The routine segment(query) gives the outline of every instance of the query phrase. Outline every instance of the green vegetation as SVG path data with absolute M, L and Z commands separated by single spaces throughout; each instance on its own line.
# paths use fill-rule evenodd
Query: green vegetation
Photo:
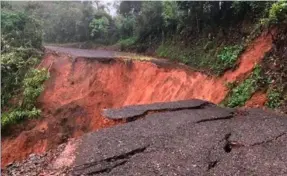
M 15 124 L 26 118 L 33 118 L 39 116 L 41 112 L 39 109 L 33 108 L 32 110 L 28 110 L 16 109 L 12 111 L 7 112 L 3 112 L 1 116 L 1 124 L 2 130 L 6 129 L 7 126 Z
M 2 10 L 1 13 L 1 34 L 2 32 L 1 41 L 1 50 L 5 49 L 6 50 L 10 49 L 10 47 L 16 47 L 35 48 L 39 49 L 41 47 L 42 41 L 42 34 L 41 25 L 39 21 L 32 17 L 31 17 L 24 13 L 20 12 L 15 12 L 6 10 Z
M 34 117 L 40 114 L 40 110 L 35 107 L 36 100 L 43 89 L 42 84 L 47 78 L 47 71 L 34 69 L 35 66 L 37 65 L 42 54 L 41 50 L 42 44 L 42 36 L 41 23 L 36 19 L 26 13 L 22 12 L 13 11 L 10 6 L 3 6 L 8 8 L 1 9 L 1 53 L 1 106 L 2 110 L 1 123 L 3 129 L 12 124 L 17 122 L 22 119 Z
M 247 100 L 251 98 L 252 94 L 258 89 L 258 83 L 262 78 L 260 75 L 261 69 L 258 65 L 257 67 L 255 67 L 252 74 L 245 80 L 237 86 L 232 89 L 229 95 L 223 103 L 225 106 L 233 108 L 233 107 L 242 106 L 244 105 Z
M 35 107 L 35 104 L 38 97 L 42 91 L 43 89 L 43 84 L 46 79 L 48 79 L 48 75 L 47 70 L 43 69 L 40 70 L 36 69 L 31 69 L 26 75 L 23 81 L 23 95 L 22 99 L 19 104 L 7 111 L 2 114 L 1 121 L 1 125 L 4 130 L 8 125 L 9 125 L 17 123 L 21 120 L 25 119 L 26 118 L 32 118 L 36 117 L 40 115 L 41 111 Z
M 237 45 L 233 46 L 224 47 L 217 56 L 218 57 L 218 61 L 215 65 L 214 68 L 220 73 L 225 70 L 234 67 L 238 57 L 242 50 L 242 47 Z
M 6 52 L 1 55 L 1 78 L 2 76 L 1 85 L 1 107 L 10 106 L 9 101 L 12 97 L 16 95 L 20 92 L 23 85 L 23 80 L 27 71 L 30 68 L 35 66 L 38 62 L 38 57 L 35 55 L 31 55 L 28 51 L 26 48 L 27 53 L 23 52 L 22 50 L 18 51 L 19 50 L 15 50 L 8 52 Z
M 90 36 L 91 32 L 90 33 L 89 25 L 93 18 L 91 18 L 94 14 L 93 8 L 90 2 L 82 2 L 84 3 L 73 1 L 75 2 L 63 2 L 59 1 L 57 2 L 44 2 L 36 1 L 34 2 L 23 2 L 22 7 L 18 10 L 23 10 L 35 18 L 42 22 L 43 26 L 43 38 L 44 42 L 49 43 L 53 42 L 58 43 L 77 42 L 81 42 L 90 40 Z
M 104 36 L 106 39 L 107 37 L 108 32 L 109 20 L 104 16 L 98 19 L 93 19 L 89 25 L 89 26 L 91 29 L 91 35 L 92 37 L 97 36 Z
M 43 90 L 43 82 L 49 78 L 49 75 L 46 69 L 31 69 L 26 75 L 23 81 L 23 88 L 24 86 L 23 97 L 24 95 L 22 107 L 23 107 L 26 109 L 30 109 L 34 108 L 34 103 L 35 105 L 36 100 L 40 94 Z
M 166 42 L 166 43 L 159 46 L 156 51 L 156 54 L 161 57 L 169 58 L 173 60 L 177 60 L 182 62 L 186 64 L 188 64 L 191 60 L 192 62 L 191 56 L 192 58 L 192 51 L 184 48 L 181 49 L 181 47 L 176 45 L 174 45 L 171 43 Z M 196 63 L 194 62 L 193 62 L 194 64 Z
M 23 91 L 20 90 L 22 90 L 21 87 L 18 91 L 10 93 L 10 91 L 5 89 L 0 92 L 3 96 L 2 107 L 9 109 L 3 113 L 1 119 L 1 124 L 3 129 L 5 129 L 5 127 L 9 125 L 14 124 L 25 118 L 30 118 L 39 116 L 41 111 L 35 107 L 36 101 L 38 97 L 43 90 L 43 84 L 45 80 L 49 78 L 47 70 L 43 69 L 39 70 L 40 69 L 30 69 L 26 74 L 23 80 L 18 84 L 23 87 Z M 15 104 L 15 102 L 11 104 L 10 103 L 11 98 L 19 96 L 20 94 L 19 101 L 17 98 L 18 104 Z M 16 86 L 12 84 L 16 82 L 12 80 L 11 84 L 8 83 L 6 84 L 13 88 Z M 2 94 L 8 91 L 8 95 Z
M 86 48 L 90 46 L 107 45 L 114 45 L 125 51 L 147 52 L 187 64 L 196 69 L 218 76 L 228 69 L 234 68 L 241 53 L 253 38 L 261 33 L 262 29 L 271 28 L 276 25 L 278 29 L 287 24 L 287 1 L 269 2 L 218 1 L 116 1 L 107 3 L 100 1 L 51 2 L 14 2 L 3 1 L 1 12 L 1 87 L 2 125 L 5 127 L 17 122 L 22 119 L 34 117 L 40 113 L 35 104 L 37 98 L 43 89 L 42 84 L 48 77 L 47 71 L 35 69 L 42 55 L 42 42 L 51 43 L 74 43 Z M 262 78 L 259 74 L 261 68 L 255 68 L 252 75 L 237 86 L 233 85 L 230 95 L 226 98 L 225 105 L 231 107 L 242 106 L 257 89 Z M 284 57 L 286 42 L 286 29 L 279 32 L 284 35 L 276 37 L 281 39 L 272 50 L 273 55 L 266 59 L 269 66 L 264 67 L 266 73 L 273 74 L 271 79 L 276 81 L 276 88 L 285 83 Z M 267 106 L 274 108 L 281 105 L 283 91 L 276 89 L 269 89 Z M 110 6 L 117 8 L 116 14 L 110 13 Z M 133 58 L 145 60 L 149 57 L 135 56 Z M 270 86 L 270 82 L 266 87 Z
M 248 24 L 257 24 L 262 19 L 274 23 L 286 18 L 286 1 L 274 2 L 242 2 L 236 1 L 232 2 L 204 1 L 200 2 L 196 1 L 159 1 L 155 2 L 141 1 L 130 1 L 112 2 L 108 3 L 95 1 L 81 1 L 77 2 L 8 2 L 2 3 L 4 7 L 31 16 L 39 21 L 43 24 L 43 38 L 45 42 L 52 43 L 83 42 L 91 41 L 97 43 L 110 45 L 130 38 L 135 39 L 132 45 L 123 45 L 122 49 L 127 50 L 131 49 L 144 52 L 151 47 L 156 49 L 159 45 L 171 40 L 176 45 L 183 44 L 184 48 L 192 49 L 196 46 L 186 45 L 191 42 L 195 43 L 201 39 L 208 39 L 213 43 L 217 43 L 217 47 L 227 47 L 240 44 L 242 38 L 246 38 L 252 30 L 253 25 L 249 26 L 241 25 L 243 21 Z M 118 8 L 116 16 L 111 16 L 110 9 L 111 6 Z
M 117 42 L 117 45 L 119 45 L 121 50 L 124 51 L 122 50 L 126 50 L 126 48 L 130 48 L 134 43 L 135 45 L 136 39 L 135 37 L 129 37 L 131 38 L 122 39 Z
M 198 42 L 197 46 L 190 47 L 183 47 L 177 44 L 172 44 L 172 42 L 167 42 L 161 45 L 157 48 L 156 53 L 158 56 L 172 59 L 187 64 L 191 66 L 205 71 L 209 71 L 213 74 L 220 75 L 226 70 L 234 67 L 238 57 L 242 50 L 242 47 L 237 45 L 231 46 L 221 47 L 217 47 L 216 43 L 212 41 L 201 41 L 203 42 Z
M 283 100 L 282 99 L 282 93 L 283 89 L 281 88 L 279 89 L 269 88 L 267 92 L 267 99 L 266 106 L 270 108 L 277 108 L 281 105 Z
M 252 39 L 255 34 L 260 33 L 261 29 L 259 23 L 262 18 L 269 18 L 268 16 L 278 3 L 274 2 L 241 2 L 237 1 L 233 2 L 188 2 L 184 1 L 176 2 L 172 1 L 162 2 L 121 2 L 119 11 L 121 18 L 120 24 L 121 29 L 119 35 L 123 39 L 129 38 L 136 39 L 131 42 L 126 42 L 121 39 L 119 43 L 123 43 L 120 50 L 126 50 L 145 51 L 151 47 L 158 56 L 168 58 L 182 62 L 198 69 L 220 75 L 226 70 L 234 67 L 240 54 Z M 250 25 L 240 25 L 243 21 Z
M 280 2 L 273 3 L 271 7 L 268 12 L 268 16 L 267 17 L 262 19 L 261 22 L 261 24 L 265 25 L 269 25 L 283 23 L 287 23 L 287 2 L 285 1 L 278 1 Z

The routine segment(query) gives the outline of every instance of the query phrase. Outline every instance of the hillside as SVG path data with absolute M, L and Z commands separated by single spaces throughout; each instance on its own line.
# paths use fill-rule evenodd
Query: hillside
M 1 2 L 1 160 L 2 175 L 166 175 L 170 173 L 176 175 L 283 175 L 287 173 L 286 156 L 286 148 L 287 78 L 287 1 L 271 2 L 227 2 L 159 1 L 155 2 L 127 1 L 107 3 L 90 1 L 76 2 L 10 2 Z M 116 10 L 117 14 L 111 14 L 110 8 Z

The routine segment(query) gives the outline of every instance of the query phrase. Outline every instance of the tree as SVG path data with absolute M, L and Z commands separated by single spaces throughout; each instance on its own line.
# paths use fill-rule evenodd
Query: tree
M 93 19 L 89 25 L 89 26 L 91 30 L 91 36 L 97 38 L 95 37 L 102 38 L 106 38 L 108 33 L 109 24 L 109 20 L 104 16 L 101 16 L 103 17 L 97 19 Z
M 122 1 L 120 4 L 118 11 L 120 15 L 127 16 L 132 14 L 137 15 L 141 10 L 142 2 L 140 1 Z

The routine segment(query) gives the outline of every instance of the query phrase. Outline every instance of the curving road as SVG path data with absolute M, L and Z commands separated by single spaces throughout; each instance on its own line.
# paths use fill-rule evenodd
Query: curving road
M 77 57 L 95 58 L 113 58 L 120 54 L 119 52 L 111 51 L 101 50 L 87 49 L 69 48 L 65 47 L 51 46 L 48 45 L 43 47 L 47 50 L 49 50 L 54 51 L 71 55 Z

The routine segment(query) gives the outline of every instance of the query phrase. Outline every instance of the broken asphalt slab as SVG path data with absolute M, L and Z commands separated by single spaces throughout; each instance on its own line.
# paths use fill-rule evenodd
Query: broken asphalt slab
M 132 122 L 122 124 L 87 134 L 78 139 L 74 142 L 73 149 L 69 148 L 65 149 L 63 153 L 70 153 L 65 150 L 71 151 L 68 158 L 71 165 L 65 165 L 64 170 L 59 168 L 55 169 L 48 167 L 47 172 L 59 173 L 69 175 L 117 175 L 121 176 L 132 175 L 145 175 L 149 176 L 156 175 L 192 175 L 207 176 L 216 175 L 220 176 L 225 175 L 237 175 L 241 176 L 250 175 L 283 175 L 287 175 L 287 117 L 268 112 L 259 109 L 239 110 L 222 108 L 208 102 L 197 100 L 190 100 L 165 103 L 158 103 L 147 105 L 137 105 L 129 106 L 118 109 L 105 110 L 104 114 L 108 116 L 112 119 L 126 119 L 136 117 Z M 59 159 L 63 161 L 63 158 L 59 158 L 50 165 L 56 164 Z
M 211 104 L 211 103 L 204 101 L 196 99 L 192 100 L 184 100 L 171 103 L 169 102 L 162 102 L 150 104 L 138 105 L 132 105 L 116 109 L 104 109 L 103 111 L 103 115 L 107 118 L 114 120 L 126 120 L 124 119 L 130 120 L 134 120 L 136 119 L 144 116 L 151 112 L 173 111 L 176 111 L 186 109 L 198 109 L 208 104 L 212 105 Z

